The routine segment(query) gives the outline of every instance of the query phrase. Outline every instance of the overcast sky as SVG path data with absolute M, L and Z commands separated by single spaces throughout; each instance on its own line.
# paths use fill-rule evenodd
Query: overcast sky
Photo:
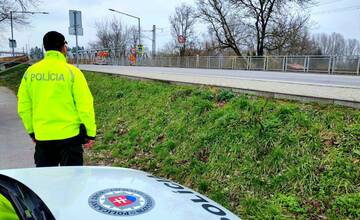
M 69 10 L 81 10 L 84 30 L 84 36 L 79 37 L 79 45 L 87 47 L 88 43 L 96 40 L 95 21 L 105 19 L 114 16 L 120 17 L 126 25 L 137 25 L 137 20 L 108 11 L 108 8 L 113 8 L 136 16 L 141 17 L 141 25 L 143 30 L 151 30 L 153 23 L 164 31 L 158 30 L 157 37 L 157 45 L 158 49 L 162 47 L 171 40 L 169 20 L 169 16 L 174 12 L 174 8 L 183 2 L 194 4 L 195 0 L 93 0 L 43 0 L 37 9 L 40 11 L 46 11 L 50 13 L 49 15 L 33 15 L 30 17 L 31 27 L 17 27 L 14 32 L 14 39 L 17 40 L 18 46 L 17 50 L 21 50 L 28 45 L 32 47 L 37 46 L 41 46 L 42 37 L 48 30 L 55 30 L 64 34 L 68 41 L 70 46 L 75 46 L 75 36 L 68 36 L 69 16 Z M 360 0 L 318 0 L 319 6 L 311 8 L 313 27 L 311 33 L 328 33 L 337 32 L 342 34 L 347 38 L 355 38 L 360 40 Z M 10 36 L 10 24 L 9 28 L 5 28 L 0 39 L 0 50 L 9 50 L 8 45 L 8 39 Z M 151 48 L 151 43 L 150 39 L 143 39 L 146 47 Z M 149 38 L 153 37 L 151 32 L 143 32 Z M 200 31 L 204 31 L 204 28 L 199 27 Z

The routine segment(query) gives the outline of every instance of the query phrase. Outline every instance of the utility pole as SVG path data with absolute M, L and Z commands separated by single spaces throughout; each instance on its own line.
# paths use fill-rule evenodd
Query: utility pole
M 47 12 L 41 12 L 25 11 L 10 11 L 10 15 L 11 31 L 11 43 L 10 43 L 12 47 L 12 55 L 14 58 L 15 54 L 14 50 L 15 44 L 13 33 L 13 13 L 31 14 L 33 15 L 34 14 L 50 14 Z
M 152 57 L 154 58 L 156 55 L 156 25 L 153 25 L 152 34 L 153 32 L 152 43 Z
M 141 29 L 140 18 L 138 18 L 138 31 L 139 45 L 141 45 Z
M 78 12 L 74 11 L 73 10 L 74 16 L 75 31 L 76 41 L 76 57 L 75 55 L 76 62 L 76 66 L 79 67 L 78 58 L 78 29 L 77 25 L 78 27 L 78 22 L 76 18 L 77 17 L 76 14 Z
M 15 55 L 14 52 L 14 48 L 15 44 L 14 46 L 13 30 L 13 11 L 10 11 L 11 28 L 11 43 L 12 53 L 12 57 L 16 56 Z

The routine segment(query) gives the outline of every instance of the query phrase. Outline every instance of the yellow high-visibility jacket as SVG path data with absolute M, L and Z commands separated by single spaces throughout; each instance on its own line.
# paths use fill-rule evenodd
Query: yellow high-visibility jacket
M 28 133 L 30 134 L 35 133 L 36 140 L 44 141 L 45 140 L 60 140 L 70 138 L 79 134 L 79 128 L 80 124 L 84 124 L 89 137 L 95 137 L 96 133 L 95 117 L 93 103 L 93 98 L 83 74 L 79 69 L 74 66 L 67 63 L 64 55 L 57 51 L 48 51 L 44 59 L 28 68 L 23 77 L 18 92 L 18 112 Z
M 17 215 L 15 210 L 10 201 L 7 199 L 1 194 L 0 195 L 0 219 L 3 220 L 17 220 L 20 218 Z

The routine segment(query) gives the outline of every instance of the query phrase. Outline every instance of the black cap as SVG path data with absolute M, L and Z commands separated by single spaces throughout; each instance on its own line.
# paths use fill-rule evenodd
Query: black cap
M 48 32 L 44 35 L 43 40 L 44 49 L 47 51 L 52 50 L 61 51 L 62 47 L 68 43 L 65 41 L 65 37 L 60 33 L 55 31 L 52 31 Z

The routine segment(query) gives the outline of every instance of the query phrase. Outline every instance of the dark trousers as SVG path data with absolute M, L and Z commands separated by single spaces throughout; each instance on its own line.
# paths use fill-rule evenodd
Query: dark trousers
M 79 136 L 74 137 L 62 140 L 42 141 L 36 141 L 35 152 L 34 156 L 36 167 L 42 167 L 59 166 L 57 165 L 64 166 L 83 166 L 83 150 L 81 140 Z

